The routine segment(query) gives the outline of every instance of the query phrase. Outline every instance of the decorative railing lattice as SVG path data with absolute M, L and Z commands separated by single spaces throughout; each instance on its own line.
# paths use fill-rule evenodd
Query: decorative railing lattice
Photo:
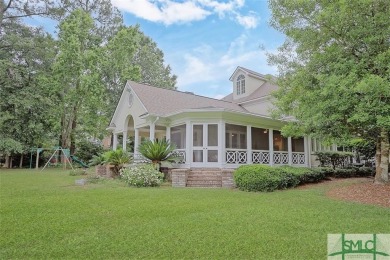
M 273 158 L 274 164 L 287 164 L 289 163 L 289 159 L 288 152 L 274 152 Z
M 186 160 L 186 153 L 185 149 L 177 149 L 175 150 L 171 153 L 175 156 L 180 157 L 182 158 L 178 161 L 176 162 L 179 164 L 185 164 Z
M 252 162 L 255 164 L 269 164 L 270 162 L 270 155 L 269 151 L 263 151 L 255 150 L 253 151 L 252 152 Z
M 303 152 L 293 152 L 292 155 L 292 164 L 305 164 L 305 153 Z
M 228 150 L 227 148 L 226 153 L 226 163 L 231 164 L 243 164 L 247 163 L 247 151 L 245 150 Z

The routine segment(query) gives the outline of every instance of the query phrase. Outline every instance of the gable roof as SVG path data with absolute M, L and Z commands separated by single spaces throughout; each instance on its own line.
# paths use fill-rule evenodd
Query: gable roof
M 235 75 L 238 70 L 240 70 L 244 71 L 247 75 L 262 79 L 262 80 L 266 80 L 265 75 L 259 73 L 249 69 L 239 66 L 238 66 L 232 74 L 229 79 L 231 81 L 233 80 L 233 76 Z
M 256 89 L 253 93 L 248 96 L 234 100 L 233 99 L 233 93 L 230 94 L 223 98 L 222 99 L 222 100 L 239 104 L 244 102 L 268 96 L 274 91 L 278 89 L 278 86 L 271 83 L 272 82 L 267 81 L 266 82 Z
M 127 82 L 141 101 L 149 114 L 160 116 L 165 116 L 182 110 L 191 109 L 212 109 L 217 108 L 240 112 L 249 112 L 238 104 L 197 95 L 191 93 L 154 87 L 149 85 L 142 84 L 131 81 Z

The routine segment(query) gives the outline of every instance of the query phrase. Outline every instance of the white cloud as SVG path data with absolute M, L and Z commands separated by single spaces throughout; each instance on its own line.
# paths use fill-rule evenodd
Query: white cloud
M 161 22 L 167 25 L 175 23 L 181 23 L 193 21 L 202 20 L 212 13 L 197 5 L 196 3 L 191 1 L 183 2 L 176 2 L 169 0 L 159 0 L 155 1 L 145 0 L 112 0 L 113 5 L 120 9 L 133 14 L 141 18 L 154 22 Z
M 256 28 L 259 20 L 254 12 L 250 12 L 249 15 L 241 15 L 238 10 L 243 7 L 245 3 L 245 0 L 232 0 L 228 1 L 208 0 L 187 0 L 183 1 L 175 0 L 112 0 L 113 5 L 124 11 L 146 20 L 154 22 L 159 22 L 168 25 L 176 23 L 184 23 L 202 20 L 213 14 L 217 14 L 221 19 L 226 16 L 233 17 L 234 20 L 247 29 Z
M 254 12 L 250 12 L 250 14 L 246 16 L 242 16 L 238 14 L 236 17 L 238 23 L 243 26 L 247 29 L 255 28 L 258 26 L 259 20 L 259 19 Z

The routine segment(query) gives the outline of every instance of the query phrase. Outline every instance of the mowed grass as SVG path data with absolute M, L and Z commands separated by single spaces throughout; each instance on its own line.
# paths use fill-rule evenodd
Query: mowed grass
M 328 185 L 321 185 L 306 189 L 297 189 L 267 193 L 251 193 L 227 189 L 209 189 L 173 188 L 166 186 L 159 188 L 130 188 L 118 181 L 107 181 L 103 183 L 77 186 L 73 183 L 81 176 L 69 176 L 69 171 L 55 170 L 46 170 L 42 172 L 33 170 L 0 170 L 0 220 L 0 259 L 7 259 L 44 259 L 62 258 L 75 259 L 123 259 L 134 258 L 159 259 L 326 259 L 327 249 L 327 233 L 390 233 L 390 209 L 374 206 L 331 200 L 324 195 Z

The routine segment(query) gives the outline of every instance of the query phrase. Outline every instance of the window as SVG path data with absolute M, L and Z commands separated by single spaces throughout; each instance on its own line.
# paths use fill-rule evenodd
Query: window
M 245 76 L 241 74 L 237 78 L 237 85 L 236 83 L 237 87 L 237 95 L 244 94 L 245 92 Z
M 185 149 L 186 147 L 186 125 L 180 125 L 171 128 L 171 135 L 170 139 L 173 144 L 176 144 L 177 149 Z

